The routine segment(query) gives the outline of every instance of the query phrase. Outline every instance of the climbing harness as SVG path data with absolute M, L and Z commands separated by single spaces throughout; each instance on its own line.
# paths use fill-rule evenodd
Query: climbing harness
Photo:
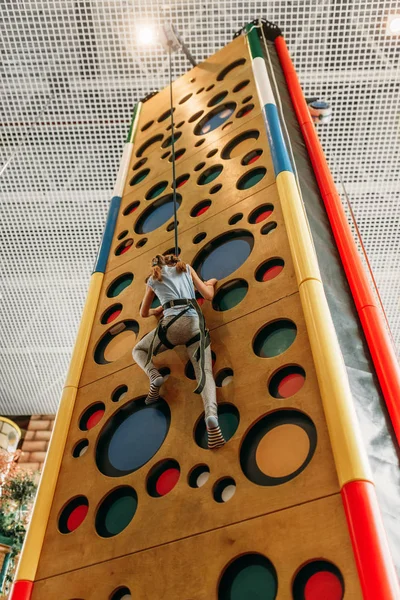
M 200 394 L 203 391 L 205 383 L 205 350 L 210 344 L 210 336 L 209 332 L 206 328 L 204 317 L 200 307 L 195 299 L 176 299 L 168 302 L 163 305 L 163 310 L 179 306 L 185 306 L 185 308 L 171 319 L 168 323 L 164 325 L 162 320 L 160 320 L 154 333 L 153 338 L 148 351 L 147 361 L 145 367 L 149 363 L 152 357 L 157 355 L 163 345 L 168 349 L 172 349 L 176 346 L 168 340 L 167 333 L 168 329 L 191 308 L 195 309 L 199 319 L 199 332 L 184 344 L 188 347 L 195 343 L 200 342 L 199 347 L 196 352 L 195 358 L 199 364 L 201 376 L 194 393 Z M 157 335 L 160 341 L 158 345 L 154 348 Z

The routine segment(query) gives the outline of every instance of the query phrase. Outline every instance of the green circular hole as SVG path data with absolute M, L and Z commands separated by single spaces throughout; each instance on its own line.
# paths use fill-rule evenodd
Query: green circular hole
M 248 283 L 242 279 L 236 279 L 224 284 L 218 291 L 213 300 L 213 306 L 214 310 L 223 312 L 233 308 L 243 300 L 248 291 Z
M 256 336 L 253 345 L 253 349 L 256 355 L 263 358 L 271 358 L 279 355 L 286 351 L 293 343 L 297 334 L 297 328 L 294 322 L 287 319 L 281 319 L 268 324 L 263 327 Z

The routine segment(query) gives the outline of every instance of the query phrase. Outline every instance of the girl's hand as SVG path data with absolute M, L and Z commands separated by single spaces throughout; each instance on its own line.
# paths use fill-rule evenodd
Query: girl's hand
M 161 306 L 158 307 L 153 309 L 151 309 L 151 314 L 154 316 L 162 316 L 163 314 L 163 307 Z

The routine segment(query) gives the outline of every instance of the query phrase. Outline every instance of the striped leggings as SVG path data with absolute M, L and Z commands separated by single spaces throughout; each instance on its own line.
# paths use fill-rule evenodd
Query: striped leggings
M 197 316 L 187 316 L 183 315 L 170 326 L 167 331 L 167 338 L 170 343 L 176 346 L 185 344 L 199 332 L 199 321 Z M 201 395 L 203 402 L 205 414 L 205 418 L 212 416 L 217 417 L 216 387 L 212 371 L 212 362 L 211 347 L 207 346 L 205 353 L 205 384 Z M 148 351 L 154 336 L 155 329 L 141 339 L 134 348 L 132 354 L 135 361 L 148 375 L 152 369 L 156 368 L 151 360 L 145 367 Z M 195 357 L 200 342 L 195 342 L 185 349 L 192 364 L 197 382 L 200 381 L 201 373 L 199 365 Z M 165 325 L 174 317 L 164 317 L 163 324 Z M 157 355 L 168 349 L 162 344 Z M 155 349 L 160 342 L 158 335 L 154 344 Z

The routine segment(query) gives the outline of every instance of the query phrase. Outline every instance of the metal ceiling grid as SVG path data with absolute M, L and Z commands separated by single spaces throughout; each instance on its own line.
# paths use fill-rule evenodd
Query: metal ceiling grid
M 2 61 L 1 66 L 2 87 L 1 202 L 0 248 L 1 265 L 0 414 L 53 413 L 56 409 L 85 299 L 86 291 L 107 211 L 134 102 L 151 91 L 164 87 L 168 81 L 168 59 L 160 46 L 142 46 L 137 43 L 136 27 L 170 21 L 177 25 L 197 62 L 212 54 L 232 39 L 232 34 L 253 18 L 264 16 L 282 28 L 306 93 L 331 100 L 335 119 L 318 131 L 334 172 L 340 172 L 353 205 L 395 339 L 400 342 L 399 294 L 400 290 L 398 235 L 400 196 L 399 174 L 400 120 L 400 75 L 399 62 L 400 36 L 388 35 L 386 26 L 389 15 L 400 13 L 399 1 L 344 0 L 258 1 L 243 2 L 238 0 L 170 1 L 21 0 L 1 4 Z M 191 67 L 183 55 L 174 55 L 174 79 Z

